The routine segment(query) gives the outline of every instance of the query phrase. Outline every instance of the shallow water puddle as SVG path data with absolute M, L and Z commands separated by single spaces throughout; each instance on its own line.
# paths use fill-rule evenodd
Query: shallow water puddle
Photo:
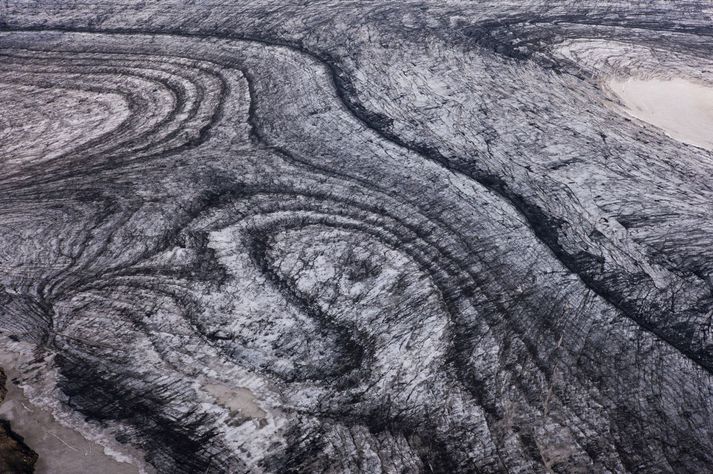
M 106 453 L 104 447 L 86 438 L 77 431 L 62 424 L 47 410 L 32 403 L 19 387 L 11 380 L 18 375 L 16 367 L 22 365 L 21 356 L 3 348 L 2 344 L 8 341 L 0 338 L 0 365 L 4 368 L 8 378 L 6 383 L 7 395 L 0 407 L 0 418 L 10 421 L 13 431 L 24 438 L 24 442 L 39 455 L 35 468 L 36 474 L 77 474 L 96 473 L 119 474 L 137 474 L 141 471 L 137 466 L 118 460 Z M 126 451 L 132 451 L 132 455 L 137 456 L 141 454 L 126 447 Z M 145 472 L 154 472 L 151 468 Z

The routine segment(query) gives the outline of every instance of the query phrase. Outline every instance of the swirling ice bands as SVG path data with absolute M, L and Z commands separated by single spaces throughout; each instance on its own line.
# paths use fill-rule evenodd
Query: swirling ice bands
M 75 53 L 71 58 L 56 55 L 47 57 L 3 56 L 9 68 L 3 73 L 17 83 L 18 79 L 26 81 L 29 88 L 33 83 L 41 90 L 56 88 L 61 84 L 60 92 L 67 89 L 79 91 L 86 90 L 94 94 L 111 93 L 111 98 L 121 94 L 120 110 L 111 110 L 111 123 L 118 122 L 111 129 L 92 138 L 83 143 L 68 143 L 71 158 L 77 166 L 85 165 L 96 169 L 97 165 L 92 159 L 105 163 L 117 160 L 116 152 L 135 159 L 189 144 L 200 143 L 202 136 L 221 111 L 220 100 L 227 85 L 224 79 L 200 64 L 183 64 L 178 60 L 172 64 L 163 64 L 167 58 L 146 57 L 138 59 L 124 56 L 118 58 L 116 67 L 105 55 L 97 59 L 78 59 Z M 57 156 L 44 150 L 41 154 L 43 160 L 63 159 L 62 153 Z M 18 165 L 26 165 L 28 160 L 21 155 L 13 160 Z M 42 163 L 42 169 L 47 170 L 48 163 Z M 47 61 L 48 67 L 40 66 Z M 73 87 L 69 85 L 79 80 Z M 12 153 L 7 158 L 14 159 Z
M 17 194 L 3 205 L 18 216 L 9 235 L 44 226 L 65 237 L 25 248 L 9 251 L 24 273 L 4 272 L 3 328 L 52 352 L 60 381 L 46 393 L 66 398 L 66 406 L 101 424 L 108 434 L 145 450 L 148 462 L 161 472 L 273 470 L 480 470 L 695 470 L 710 463 L 710 378 L 691 339 L 671 338 L 667 328 L 642 326 L 634 311 L 621 312 L 570 263 L 558 260 L 571 251 L 562 241 L 546 239 L 562 209 L 573 209 L 571 193 L 552 180 L 533 178 L 498 161 L 507 147 L 529 157 L 531 168 L 541 162 L 515 143 L 497 144 L 500 125 L 480 135 L 493 161 L 461 164 L 437 149 L 445 143 L 454 148 L 460 141 L 442 139 L 443 128 L 429 129 L 427 117 L 408 126 L 402 120 L 402 105 L 374 92 L 362 107 L 387 112 L 393 121 L 374 124 L 372 115 L 356 116 L 332 70 L 298 50 L 252 42 L 172 36 L 50 33 L 37 40 L 32 33 L 5 33 L 4 48 L 24 50 L 11 82 L 28 61 L 28 86 L 51 85 L 52 77 L 79 76 L 71 86 L 85 90 L 91 80 L 105 82 L 98 91 L 115 90 L 116 76 L 164 84 L 174 93 L 144 96 L 131 118 L 138 136 L 106 134 L 112 148 L 81 148 L 87 168 L 71 168 L 72 151 L 64 152 L 50 167 L 30 166 L 3 181 L 2 188 Z M 205 387 L 218 384 L 233 391 L 248 388 L 265 414 L 251 417 L 227 407 Z M 192 84 L 205 84 L 204 93 L 219 91 L 195 123 L 165 119 L 179 117 Z M 202 74 L 185 83 L 171 76 L 199 64 L 234 83 L 222 89 Z M 166 138 L 183 127 L 204 131 L 205 141 L 186 146 Z M 549 197 L 539 210 L 546 216 L 535 230 L 529 200 L 543 199 L 522 183 L 538 185 Z M 518 66 L 478 52 L 470 59 L 500 65 L 499 77 L 518 75 Z M 620 251 L 589 237 L 626 268 L 637 248 Z M 601 270 L 582 256 L 574 262 L 596 278 Z M 424 117 L 423 101 L 439 94 L 420 93 L 412 117 Z M 348 72 L 356 91 L 371 91 L 357 72 Z M 483 117 L 496 101 L 482 99 L 482 110 L 460 116 Z M 45 49 L 35 63 L 27 49 Z M 552 79 L 532 66 L 528 73 Z M 422 144 L 436 134 L 437 144 Z M 647 292 L 645 278 L 636 287 Z M 397 82 L 382 89 L 400 90 Z M 524 131 L 516 139 L 531 140 Z

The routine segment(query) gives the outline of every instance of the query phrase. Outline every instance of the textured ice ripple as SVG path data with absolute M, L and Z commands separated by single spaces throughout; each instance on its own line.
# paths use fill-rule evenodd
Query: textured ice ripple
M 259 1 L 244 5 L 195 2 L 0 5 L 0 249 L 0 332 L 34 350 L 34 359 L 18 368 L 28 396 L 91 437 L 125 447 L 146 469 L 168 472 L 707 472 L 713 462 L 712 395 L 713 156 L 627 114 L 607 84 L 624 80 L 688 80 L 704 87 L 711 83 L 711 17 L 703 3 L 533 2 L 315 2 L 308 5 Z

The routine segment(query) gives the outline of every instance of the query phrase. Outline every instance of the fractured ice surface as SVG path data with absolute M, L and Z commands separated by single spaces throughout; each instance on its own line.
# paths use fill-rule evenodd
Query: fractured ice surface
M 708 472 L 713 462 L 713 168 L 707 131 L 713 68 L 710 8 L 703 2 L 418 1 L 78 2 L 62 1 L 0 3 L 0 328 L 6 350 L 24 357 L 4 362 L 30 403 L 41 406 L 92 448 L 132 462 L 131 469 L 162 473 L 323 472 Z

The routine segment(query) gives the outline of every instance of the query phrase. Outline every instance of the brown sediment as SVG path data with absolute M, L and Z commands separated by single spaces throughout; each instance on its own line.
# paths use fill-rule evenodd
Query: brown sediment
M 12 431 L 10 422 L 0 418 L 0 472 L 9 473 L 30 473 L 34 472 L 34 466 L 39 456 L 28 446 L 24 443 L 24 439 L 20 436 Z M 0 403 L 3 402 L 7 393 L 7 389 L 5 385 L 7 380 L 4 370 L 0 367 Z

